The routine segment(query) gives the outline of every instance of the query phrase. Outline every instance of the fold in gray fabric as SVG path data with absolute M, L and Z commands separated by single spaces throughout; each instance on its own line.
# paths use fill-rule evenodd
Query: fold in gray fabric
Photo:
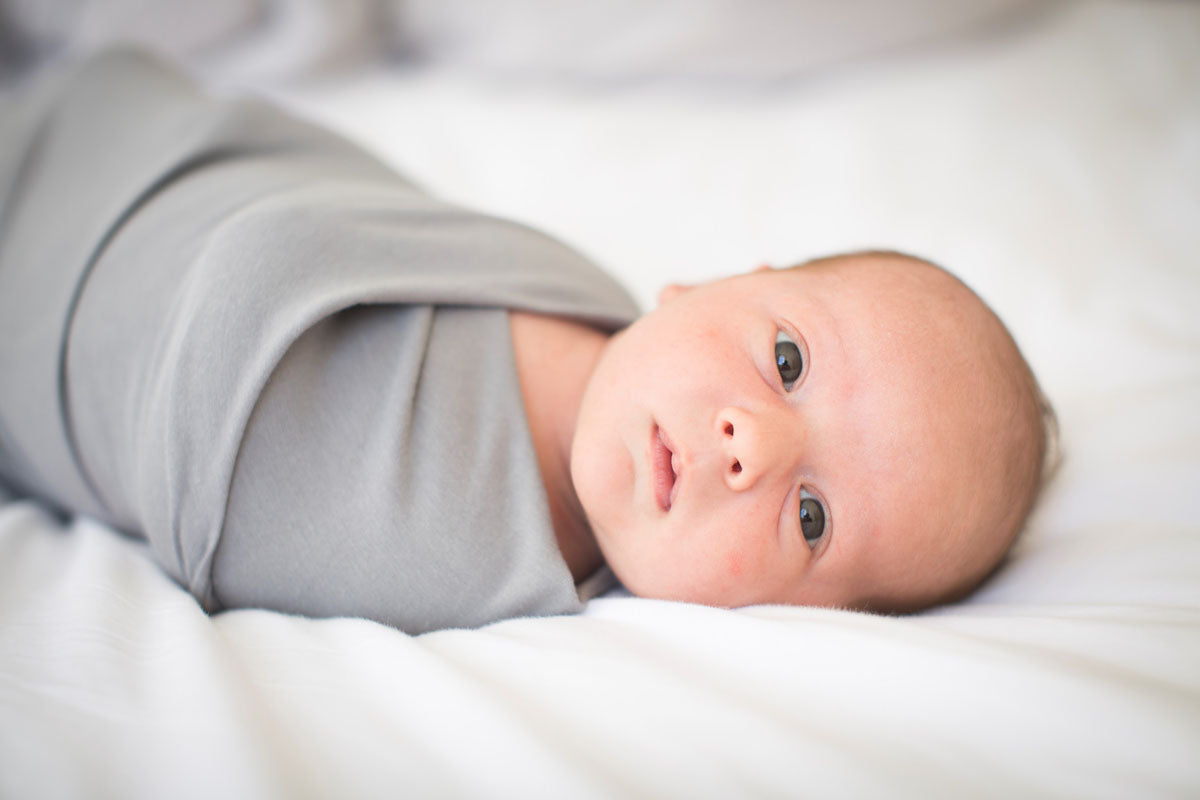
M 412 632 L 580 609 L 573 582 L 555 544 L 515 373 L 506 309 L 516 308 L 577 318 L 609 331 L 629 323 L 637 311 L 627 292 L 574 251 L 528 228 L 459 209 L 429 197 L 377 161 L 335 136 L 254 100 L 211 98 L 169 67 L 141 54 L 117 51 L 83 64 L 0 114 L 0 475 L 11 485 L 65 509 L 91 514 L 149 540 L 156 558 L 209 609 L 263 607 L 316 616 L 364 616 Z

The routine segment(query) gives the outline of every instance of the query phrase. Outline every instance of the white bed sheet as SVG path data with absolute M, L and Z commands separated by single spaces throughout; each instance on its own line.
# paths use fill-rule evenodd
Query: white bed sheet
M 0 797 L 497 797 L 977 796 L 1196 797 L 1200 792 L 1200 96 L 1200 5 L 1178 2 L 1061 3 L 1031 26 L 764 88 L 653 81 L 615 86 L 488 80 L 464 70 L 383 68 L 320 82 L 268 87 L 280 99 L 353 135 L 444 196 L 535 224 L 575 244 L 626 280 L 648 306 L 660 284 L 852 248 L 884 245 L 918 252 L 953 267 L 1005 317 L 1060 412 L 1066 460 L 1006 567 L 968 601 L 908 618 L 775 606 L 726 611 L 611 595 L 592 601 L 582 617 L 508 621 L 482 629 L 410 637 L 362 620 L 312 621 L 252 610 L 209 618 L 150 562 L 144 548 L 87 519 L 61 520 L 27 500 L 0 504 Z

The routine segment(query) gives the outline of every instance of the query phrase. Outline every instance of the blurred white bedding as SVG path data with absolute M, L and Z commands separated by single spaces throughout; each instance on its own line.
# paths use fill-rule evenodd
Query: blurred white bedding
M 907 249 L 950 266 L 976 288 L 1008 323 L 1058 408 L 1066 460 L 1006 566 L 968 601 L 907 618 L 775 606 L 726 611 L 636 599 L 617 592 L 593 601 L 581 617 L 507 621 L 479 631 L 443 631 L 413 638 L 362 620 L 312 621 L 252 610 L 209 617 L 154 566 L 140 546 L 88 520 L 62 520 L 19 498 L 0 503 L 0 797 L 493 797 L 1195 797 L 1200 795 L 1200 86 L 1200 4 L 1161 0 L 1100 0 L 1051 4 L 1021 26 L 943 36 L 931 46 L 797 74 L 687 80 L 649 68 L 615 83 L 565 79 L 562 70 L 488 70 L 485 62 L 376 60 L 356 69 L 283 79 L 267 70 L 245 77 L 260 89 L 358 139 L 434 190 L 459 202 L 529 222 L 569 241 L 623 278 L 647 306 L 661 284 L 869 245 Z M 233 85 L 238 70 L 197 64 Z
M 0 0 L 0 37 L 13 50 L 0 63 L 45 61 L 119 41 L 142 43 L 191 62 L 195 67 L 238 79 L 285 79 L 343 70 L 384 53 L 401 60 L 483 72 L 490 75 L 556 77 L 595 81 L 653 77 L 688 77 L 724 81 L 786 78 L 853 59 L 926 43 L 1033 13 L 1038 0 L 709 0 L 590 0 L 586 3 L 545 0 L 204 0 Z

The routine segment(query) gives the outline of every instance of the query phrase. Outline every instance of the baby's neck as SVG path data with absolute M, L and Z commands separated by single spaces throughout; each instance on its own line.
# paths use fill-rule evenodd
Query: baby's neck
M 603 564 L 603 558 L 573 487 L 570 474 L 570 454 L 576 419 L 585 388 L 608 339 L 607 334 L 578 321 L 513 310 L 509 316 L 518 376 L 529 427 L 549 505 L 549 511 L 558 546 L 576 583 L 591 574 Z

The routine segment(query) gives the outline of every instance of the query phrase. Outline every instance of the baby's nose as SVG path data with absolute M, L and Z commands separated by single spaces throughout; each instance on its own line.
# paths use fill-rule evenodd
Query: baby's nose
M 720 438 L 725 482 L 733 491 L 744 491 L 752 487 L 764 477 L 788 468 L 798 456 L 801 434 L 798 421 L 790 411 L 770 409 L 755 412 L 736 407 L 727 407 L 717 415 L 717 433 Z

